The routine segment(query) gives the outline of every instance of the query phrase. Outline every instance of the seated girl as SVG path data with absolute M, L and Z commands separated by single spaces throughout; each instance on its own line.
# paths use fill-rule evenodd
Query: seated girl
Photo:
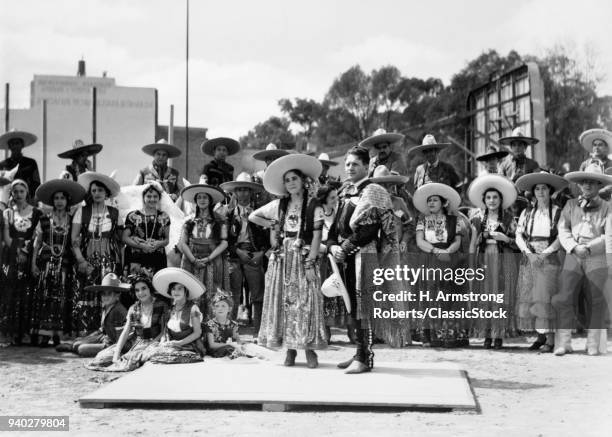
M 212 301 L 213 317 L 205 325 L 205 329 L 208 351 L 211 356 L 218 358 L 228 356 L 234 358 L 241 355 L 235 344 L 228 344 L 228 341 L 235 343 L 240 344 L 239 329 L 238 323 L 230 319 L 229 316 L 233 303 L 232 298 L 222 290 L 218 290 Z

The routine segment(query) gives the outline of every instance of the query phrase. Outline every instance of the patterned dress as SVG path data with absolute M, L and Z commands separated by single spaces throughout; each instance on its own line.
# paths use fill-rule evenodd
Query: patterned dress
M 144 240 L 164 240 L 169 236 L 170 223 L 170 219 L 167 213 L 160 211 L 152 215 L 146 215 L 141 211 L 137 210 L 129 213 L 126 217 L 125 224 L 125 228 L 130 230 L 132 237 L 136 237 Z M 153 275 L 160 270 L 167 267 L 167 260 L 164 246 L 152 253 L 146 253 L 140 249 L 126 246 L 125 258 L 130 270 L 130 274 L 135 274 L 142 273 L 142 269 L 146 269 L 148 274 Z

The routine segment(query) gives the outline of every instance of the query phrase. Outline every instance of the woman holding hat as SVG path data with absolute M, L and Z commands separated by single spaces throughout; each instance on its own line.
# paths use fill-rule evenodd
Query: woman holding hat
M 181 267 L 191 273 L 203 283 L 208 290 L 214 290 L 218 288 L 229 289 L 229 269 L 227 265 L 226 251 L 228 246 L 227 239 L 228 233 L 226 223 L 213 211 L 214 205 L 224 200 L 224 194 L 219 188 L 204 184 L 195 184 L 184 188 L 181 193 L 182 199 L 195 204 L 195 213 L 185 219 L 178 247 L 182 253 L 182 260 Z M 210 315 L 211 309 L 206 299 L 200 299 L 200 307 L 205 315 Z
M 135 275 L 130 277 L 130 290 L 134 293 L 137 300 L 128 310 L 125 324 L 117 343 L 99 352 L 91 363 L 85 365 L 88 369 L 93 370 L 118 372 L 135 370 L 151 358 L 157 347 L 165 329 L 168 316 L 168 307 L 162 300 L 155 297 L 155 289 L 149 277 L 142 275 Z M 126 344 L 130 344 L 129 350 L 124 352 Z
M 32 279 L 32 256 L 35 230 L 42 215 L 41 211 L 29 204 L 29 188 L 25 181 L 16 178 L 11 184 L 10 188 L 11 206 L 3 211 L 3 235 L 6 252 L 5 262 L 6 280 L 2 293 L 0 312 L 0 334 L 4 335 L 6 341 L 12 341 L 16 344 L 21 344 L 24 335 L 30 333 L 33 310 L 33 297 L 34 285 Z M 32 334 L 31 343 L 36 344 L 37 336 Z
M 151 275 L 167 267 L 167 260 L 165 249 L 169 242 L 170 219 L 167 213 L 160 210 L 160 202 L 163 192 L 161 185 L 157 181 L 152 181 L 143 186 L 142 197 L 143 209 L 132 211 L 126 216 L 122 239 L 126 246 L 125 261 L 129 268 L 130 273 L 134 274 L 149 271 Z
M 36 294 L 37 311 L 35 318 L 41 346 L 47 344 L 51 337 L 55 345 L 59 344 L 59 337 L 65 327 L 65 332 L 70 332 L 70 308 L 69 303 L 73 296 L 73 271 L 74 257 L 72 252 L 71 237 L 72 217 L 69 211 L 71 206 L 81 202 L 85 196 L 85 189 L 75 182 L 65 179 L 54 179 L 43 184 L 36 191 L 36 198 L 44 204 L 53 207 L 48 214 L 42 215 L 37 226 L 32 259 L 32 272 L 38 279 L 38 288 Z
M 526 174 L 517 180 L 516 185 L 521 192 L 530 192 L 536 201 L 521 213 L 516 232 L 516 244 L 525 256 L 521 261 L 517 288 L 518 302 L 518 328 L 522 331 L 538 331 L 538 338 L 528 349 L 552 353 L 554 342 L 553 320 L 554 312 L 551 303 L 551 296 L 557 292 L 560 267 L 559 251 L 561 247 L 559 242 L 557 226 L 562 209 L 552 203 L 551 197 L 553 193 L 566 187 L 568 183 L 562 177 L 545 172 Z
M 123 223 L 116 208 L 107 205 L 107 200 L 116 196 L 120 191 L 119 184 L 110 177 L 96 172 L 87 172 L 79 175 L 78 182 L 87 192 L 84 205 L 75 212 L 72 222 L 72 230 L 71 239 L 77 267 L 78 291 L 74 299 L 73 314 L 74 330 L 88 332 L 95 329 L 100 316 L 99 302 L 95 294 L 87 293 L 84 288 L 88 285 L 98 284 L 107 273 L 113 272 L 118 274 L 122 272 L 120 262 L 121 258 L 119 244 Z
M 508 210 L 517 198 L 517 192 L 513 183 L 504 176 L 493 174 L 480 176 L 473 181 L 468 189 L 468 198 L 479 209 L 471 219 L 472 231 L 472 240 L 470 246 L 470 252 L 478 257 L 478 266 L 487 266 L 484 280 L 475 282 L 479 285 L 479 292 L 483 294 L 493 293 L 503 295 L 503 302 L 498 303 L 494 300 L 479 302 L 479 308 L 486 310 L 506 310 L 508 318 L 479 318 L 475 334 L 485 337 L 484 348 L 502 349 L 502 339 L 516 334 L 515 312 L 516 304 L 516 279 L 518 271 L 514 246 L 516 224 L 513 216 Z
M 177 363 L 188 363 L 202 361 L 205 351 L 202 339 L 202 332 L 201 328 L 203 317 L 195 301 L 201 297 L 205 291 L 204 285 L 194 276 L 183 269 L 171 267 L 158 271 L 153 278 L 153 286 L 163 295 L 171 299 L 173 303 L 168 316 L 164 332 L 159 345 L 152 354 L 151 362 L 172 364 Z
M 322 206 L 311 202 L 313 196 L 309 191 L 321 173 L 322 165 L 317 158 L 301 154 L 293 154 L 277 159 L 267 169 L 264 178 L 264 186 L 268 192 L 281 197 L 251 213 L 249 220 L 266 228 L 274 228 L 271 233 L 272 253 L 266 274 L 262 322 L 258 338 L 259 344 L 270 348 L 287 347 L 285 366 L 294 366 L 298 349 L 305 349 L 308 368 L 318 367 L 317 355 L 314 350 L 326 347 L 323 307 L 323 299 L 320 293 L 320 280 L 318 256 L 324 219 Z
M 427 254 L 425 258 L 419 255 L 420 260 L 415 264 L 445 269 L 458 267 L 456 254 L 461 246 L 461 229 L 457 216 L 450 213 L 457 210 L 461 201 L 459 194 L 451 187 L 445 184 L 437 183 L 427 183 L 418 188 L 414 194 L 413 201 L 415 206 L 422 214 L 416 224 L 416 244 L 420 251 Z M 467 335 L 464 330 L 460 333 L 459 324 L 452 326 L 448 323 L 437 320 L 430 320 L 423 323 L 422 343 L 424 347 L 435 346 L 453 347 L 464 345 Z M 459 287 L 452 282 L 444 281 L 422 281 L 420 290 L 440 290 L 446 293 L 456 293 Z M 422 300 L 418 302 L 424 311 L 429 305 Z M 449 305 L 443 306 L 443 310 L 453 310 L 451 301 Z

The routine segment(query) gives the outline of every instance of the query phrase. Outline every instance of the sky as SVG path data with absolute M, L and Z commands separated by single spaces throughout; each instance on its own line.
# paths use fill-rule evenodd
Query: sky
M 612 39 L 608 31 L 612 10 L 612 2 L 601 0 L 564 1 L 542 0 L 487 1 L 483 0 L 376 1 L 312 0 L 300 2 L 281 0 L 229 1 L 190 0 L 189 125 L 208 128 L 208 137 L 224 136 L 239 137 L 271 115 L 279 115 L 278 99 L 299 97 L 321 101 L 335 78 L 357 63 L 367 72 L 390 64 L 396 66 L 407 77 L 440 77 L 447 85 L 452 76 L 485 50 L 494 49 L 504 55 L 513 49 L 522 54 L 543 55 L 547 49 L 556 45 L 566 46 L 579 60 L 596 59 L 596 69 L 602 73 L 612 72 Z M 0 0 L 0 81 L 11 85 L 11 108 L 29 107 L 29 84 L 35 74 L 74 75 L 80 58 L 86 61 L 87 75 L 100 77 L 104 71 L 121 86 L 156 87 L 159 97 L 159 123 L 168 123 L 171 103 L 175 106 L 175 126 L 183 126 L 185 122 L 185 0 Z M 612 94 L 612 75 L 608 74 L 598 88 L 599 95 Z

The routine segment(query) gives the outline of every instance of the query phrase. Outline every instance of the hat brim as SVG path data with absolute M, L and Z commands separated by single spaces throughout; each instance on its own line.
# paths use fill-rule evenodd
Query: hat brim
M 392 145 L 401 141 L 406 137 L 402 134 L 394 133 L 384 133 L 386 134 L 374 135 L 363 140 L 359 144 L 359 146 L 368 148 L 373 147 L 377 144 L 384 143 L 388 143 Z
M 331 166 L 335 166 L 339 165 L 339 163 L 335 161 L 329 160 L 325 160 L 319 159 L 319 160 L 322 164 L 323 165 Z
M 519 141 L 532 146 L 540 142 L 537 138 L 524 136 L 510 136 L 508 137 L 499 138 L 498 143 L 502 145 L 506 145 L 510 146 L 513 141 Z
M 271 159 L 275 160 L 283 156 L 290 154 L 290 152 L 286 150 L 280 149 L 273 150 L 264 150 L 254 153 L 252 157 L 256 160 L 263 161 L 267 159 Z
M 509 155 L 509 151 L 497 151 L 499 152 L 494 152 L 486 154 L 481 155 L 477 157 L 476 156 L 476 160 L 480 162 L 484 162 L 488 161 L 492 159 L 501 159 Z
M 214 156 L 214 151 L 216 147 L 222 145 L 227 148 L 228 156 L 237 153 L 240 149 L 240 144 L 235 140 L 231 138 L 221 137 L 208 140 L 203 143 L 201 147 L 202 152 L 207 155 Z
M 299 170 L 307 176 L 315 180 L 318 178 L 322 171 L 322 164 L 317 158 L 309 155 L 301 154 L 290 154 L 276 160 L 269 165 L 264 174 L 263 183 L 265 190 L 272 194 L 279 196 L 283 196 L 288 194 L 283 181 L 283 177 L 289 170 Z
M 114 179 L 109 176 L 96 172 L 88 171 L 79 175 L 77 182 L 87 191 L 89 190 L 91 183 L 97 181 L 102 183 L 109 189 L 111 193 L 111 197 L 114 197 L 118 195 L 120 191 L 120 186 Z
M 370 178 L 371 183 L 384 184 L 403 184 L 407 183 L 410 179 L 408 176 L 396 175 L 391 175 L 387 176 L 375 177 Z
M 21 138 L 24 142 L 24 147 L 27 147 L 33 144 L 37 141 L 37 136 L 31 133 L 24 131 L 11 131 L 4 134 L 0 135 L 0 148 L 8 148 L 8 142 L 14 139 Z
M 225 196 L 222 190 L 216 187 L 210 185 L 204 184 L 193 184 L 189 186 L 182 189 L 181 193 L 181 197 L 186 201 L 190 202 L 195 203 L 195 197 L 200 193 L 205 193 L 209 195 L 212 199 L 213 204 L 219 203 L 224 200 Z
M 255 191 L 259 192 L 265 190 L 262 184 L 251 182 L 230 181 L 230 182 L 223 183 L 219 186 L 222 190 L 232 192 L 238 188 L 248 188 Z
M 515 184 L 519 191 L 531 191 L 534 186 L 538 184 L 546 184 L 552 186 L 555 192 L 567 186 L 568 182 L 563 177 L 549 173 L 531 173 L 522 176 L 516 180 Z
M 449 146 L 451 144 L 449 143 L 436 143 L 434 144 L 420 145 L 412 147 L 406 152 L 408 153 L 421 152 L 432 149 L 436 149 L 440 150 L 445 148 Z
M 503 195 L 502 209 L 508 209 L 516 200 L 518 195 L 516 187 L 510 180 L 503 176 L 495 174 L 488 174 L 477 177 L 470 185 L 468 189 L 468 197 L 472 204 L 480 208 L 487 208 L 482 198 L 484 193 L 491 188 L 498 190 Z
M 605 141 L 608 147 L 612 147 L 612 132 L 604 129 L 591 129 L 584 132 L 580 135 L 579 140 L 581 145 L 589 154 L 592 150 L 592 144 L 594 140 L 599 139 Z
M 451 187 L 445 184 L 439 183 L 427 183 L 418 188 L 413 195 L 413 204 L 420 212 L 426 215 L 431 213 L 427 205 L 427 200 L 434 195 L 440 196 L 447 200 L 449 204 L 448 209 L 449 211 L 457 211 L 460 205 L 461 201 L 460 195 Z
M 162 150 L 167 153 L 169 158 L 173 158 L 177 157 L 181 155 L 181 150 L 177 147 L 170 144 L 158 143 L 152 143 L 142 147 L 143 152 L 148 155 L 153 156 L 157 150 Z
M 187 299 L 194 300 L 203 295 L 206 291 L 205 286 L 192 274 L 184 269 L 173 267 L 168 267 L 157 272 L 152 279 L 152 283 L 155 289 L 158 293 L 171 299 L 173 299 L 168 289 L 171 283 L 178 283 L 183 285 L 188 291 Z
M 69 199 L 68 207 L 80 203 L 86 195 L 86 190 L 79 183 L 66 179 L 54 179 L 49 181 L 48 181 L 38 187 L 35 194 L 36 199 L 46 205 L 53 206 L 53 196 L 58 192 L 68 193 Z
M 103 149 L 103 145 L 99 144 L 90 144 L 83 146 L 79 147 L 68 150 L 57 155 L 60 159 L 73 159 L 82 154 L 86 152 L 88 156 L 96 155 Z
M 594 180 L 600 182 L 604 185 L 612 184 L 612 176 L 602 173 L 601 174 L 597 173 L 581 171 L 577 171 L 573 172 L 570 172 L 564 175 L 565 179 L 571 182 L 577 183 L 583 180 Z
M 119 293 L 124 292 L 130 291 L 131 288 L 129 284 L 122 284 L 124 285 L 116 286 L 91 285 L 84 287 L 84 290 L 88 292 L 95 292 L 95 293 L 107 291 L 111 291 Z

